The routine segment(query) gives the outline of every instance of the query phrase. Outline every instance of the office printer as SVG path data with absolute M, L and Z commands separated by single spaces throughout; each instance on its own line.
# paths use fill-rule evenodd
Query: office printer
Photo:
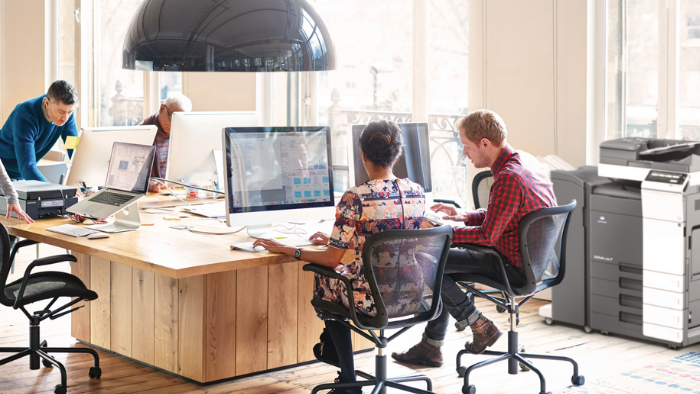
M 565 201 L 572 196 L 580 196 L 582 223 L 581 230 L 574 229 L 567 241 L 567 251 L 586 250 L 582 255 L 572 255 L 572 264 L 579 264 L 577 272 L 585 272 L 584 281 L 571 289 L 585 288 L 585 294 L 569 294 L 567 287 L 558 286 L 558 292 L 553 292 L 551 320 L 578 324 L 607 333 L 616 333 L 663 343 L 674 348 L 700 342 L 700 142 L 642 138 L 625 138 L 603 142 L 600 147 L 600 162 L 595 175 L 595 167 L 582 167 L 574 171 L 552 171 L 552 180 L 558 201 Z M 570 315 L 572 310 L 577 311 L 575 318 Z M 582 309 L 585 318 L 579 317 Z
M 78 202 L 78 197 L 76 196 L 77 188 L 68 186 L 38 181 L 13 181 L 12 183 L 19 196 L 19 203 L 22 209 L 34 220 L 45 218 L 51 218 L 66 214 L 66 209 Z M 7 202 L 6 198 L 0 198 L 0 214 L 6 215 L 7 211 Z M 0 195 L 4 195 L 0 189 Z M 12 217 L 16 217 L 15 213 Z

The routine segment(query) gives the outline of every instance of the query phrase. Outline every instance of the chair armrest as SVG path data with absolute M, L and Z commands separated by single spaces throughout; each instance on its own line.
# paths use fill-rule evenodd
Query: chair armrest
M 348 309 L 352 320 L 358 327 L 365 328 L 358 320 L 355 312 L 353 292 L 352 284 L 348 278 L 336 272 L 334 269 L 316 264 L 311 263 L 303 266 L 302 268 L 304 271 L 308 271 L 334 279 L 342 281 L 345 285 L 348 302 L 353 304 Z
M 77 262 L 77 258 L 72 255 L 63 254 L 65 255 L 61 255 L 51 256 L 34 260 L 30 263 L 25 272 L 16 298 L 13 307 L 15 309 L 19 308 L 27 285 L 32 271 L 35 267 L 54 264 L 68 261 L 73 262 Z
M 497 259 L 500 264 L 498 264 L 501 270 L 502 275 L 504 279 L 504 284 L 507 291 L 512 297 L 517 295 L 512 289 L 510 285 L 508 277 L 505 269 L 505 265 L 501 256 L 496 250 L 495 248 L 486 246 L 469 243 L 453 243 L 451 247 L 463 247 L 463 248 L 483 253 L 488 254 L 494 255 Z
M 39 242 L 31 240 L 26 239 L 15 243 L 11 250 L 10 261 L 14 261 L 15 256 L 19 249 L 23 247 L 34 245 L 39 243 Z
M 445 199 L 434 199 L 433 201 L 436 203 L 444 203 L 453 205 L 457 208 L 461 209 L 461 207 L 455 200 Z

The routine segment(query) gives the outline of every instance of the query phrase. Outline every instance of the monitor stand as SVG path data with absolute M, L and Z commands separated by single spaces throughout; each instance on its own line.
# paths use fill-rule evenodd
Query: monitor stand
M 113 233 L 123 232 L 136 230 L 141 227 L 140 213 L 136 204 L 132 204 L 132 211 L 127 208 L 120 211 L 115 214 L 115 220 L 113 223 L 84 226 L 87 228 L 104 232 Z
M 249 236 L 255 238 L 265 238 L 272 237 L 272 224 L 258 224 L 256 225 L 251 225 L 247 226 L 247 231 Z

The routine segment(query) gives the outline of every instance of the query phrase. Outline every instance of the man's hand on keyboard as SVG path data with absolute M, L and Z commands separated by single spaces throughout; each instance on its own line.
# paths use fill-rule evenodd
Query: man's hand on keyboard
M 292 252 L 297 249 L 289 246 L 286 246 L 277 241 L 272 239 L 260 238 L 255 241 L 253 245 L 256 247 L 262 247 L 269 251 L 273 253 L 289 254 L 291 253 L 285 253 L 285 249 L 286 251 L 292 250 Z
M 309 240 L 315 244 L 320 245 L 327 245 L 328 243 L 329 237 L 326 233 L 319 231 L 312 235 L 309 239 Z

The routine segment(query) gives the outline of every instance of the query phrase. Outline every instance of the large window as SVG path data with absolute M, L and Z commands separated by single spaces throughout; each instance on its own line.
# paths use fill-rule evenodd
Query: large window
M 97 70 L 99 84 L 98 97 L 99 126 L 126 126 L 135 125 L 143 119 L 143 71 L 135 71 L 122 69 L 122 59 L 124 38 L 132 19 L 133 14 L 143 0 L 99 0 L 95 2 L 98 9 L 97 16 L 100 22 L 97 37 L 96 50 L 98 62 Z
M 349 186 L 348 152 L 352 145 L 349 140 L 351 126 L 379 119 L 390 119 L 399 122 L 412 122 L 416 113 L 428 113 L 428 121 L 430 129 L 434 187 L 436 195 L 467 200 L 466 169 L 461 158 L 461 147 L 453 127 L 454 120 L 467 113 L 468 17 L 468 2 L 455 0 L 425 0 L 429 17 L 426 24 L 423 14 L 415 14 L 416 1 L 394 0 L 379 1 L 363 0 L 316 0 L 316 6 L 329 28 L 336 50 L 337 58 L 335 71 L 316 73 L 316 123 L 330 126 L 333 133 L 333 154 L 336 190 L 346 190 Z M 427 108 L 414 108 L 414 94 L 427 94 Z M 414 56 L 427 56 L 427 69 L 414 68 Z M 427 53 L 417 49 L 428 40 Z
M 606 139 L 630 136 L 700 140 L 700 3 L 696 0 L 609 0 L 607 12 L 607 82 Z

